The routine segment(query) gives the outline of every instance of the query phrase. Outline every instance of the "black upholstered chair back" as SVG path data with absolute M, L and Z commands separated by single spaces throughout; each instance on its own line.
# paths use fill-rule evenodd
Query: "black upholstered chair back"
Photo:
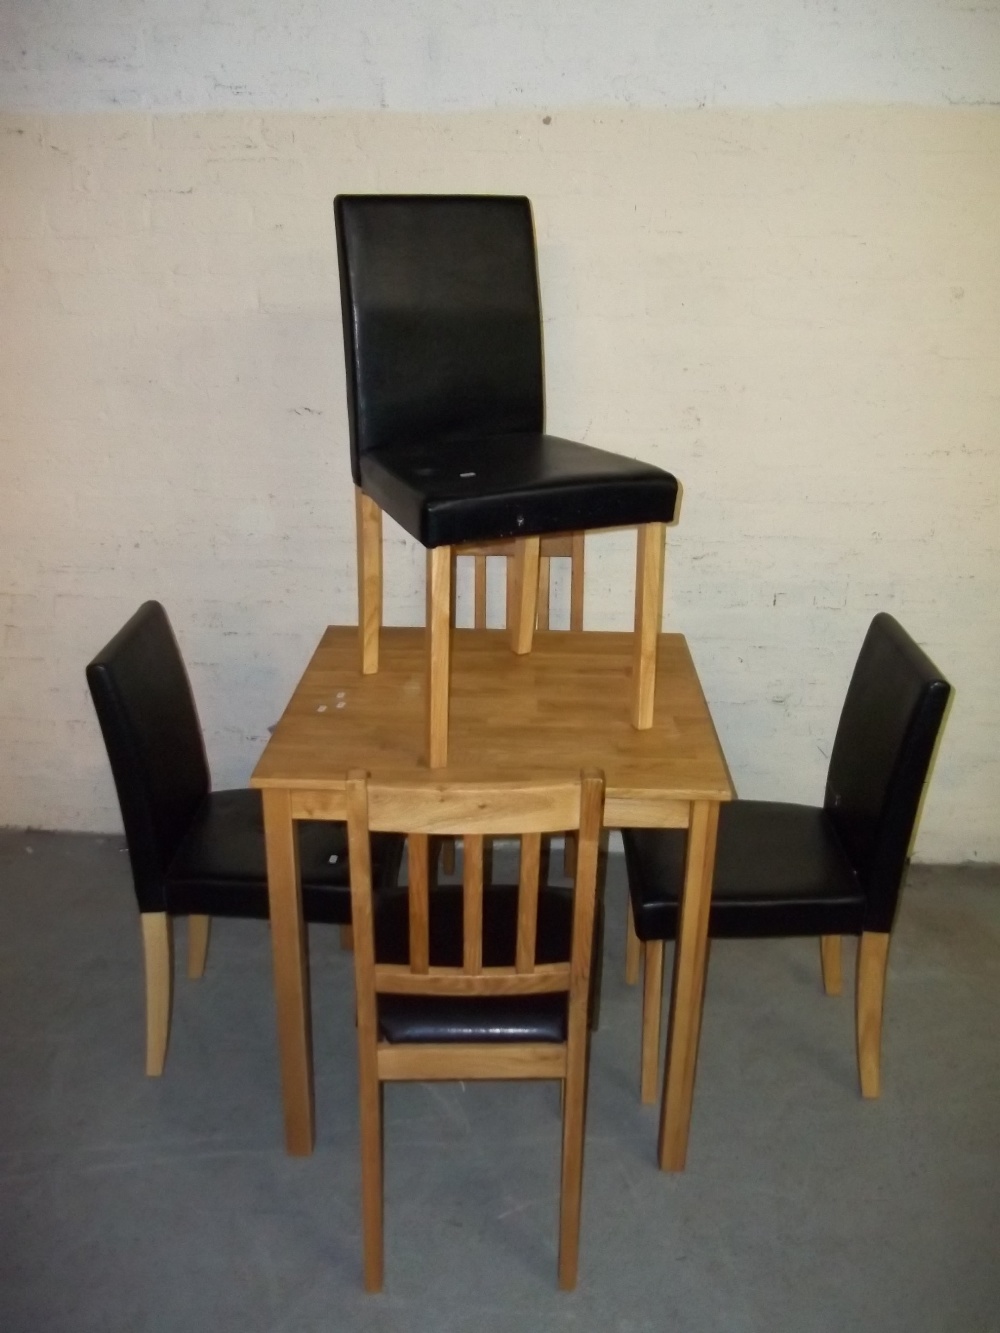
M 884 933 L 891 929 L 920 800 L 951 688 L 927 656 L 892 617 L 882 612 L 873 619 L 860 653 L 845 699 L 831 757 L 824 805 L 862 882 L 868 901 L 865 929 Z
M 107 749 L 121 810 L 141 912 L 164 910 L 163 876 L 196 810 L 210 791 L 210 778 L 202 734 L 187 672 L 164 608 L 157 601 L 146 601 L 87 667 L 86 676 Z
M 359 482 L 358 455 L 391 444 L 544 430 L 541 323 L 531 203 L 521 196 L 337 196 L 335 214 L 341 282 L 353 475 Z

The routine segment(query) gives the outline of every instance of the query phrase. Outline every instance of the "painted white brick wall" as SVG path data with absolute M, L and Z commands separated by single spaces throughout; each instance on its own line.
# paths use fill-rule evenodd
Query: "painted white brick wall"
M 433 0 L 393 8 L 205 0 L 76 8 L 54 2 L 0 8 L 0 106 L 33 113 L 0 118 L 0 543 L 0 823 L 108 829 L 119 821 L 82 665 L 145 596 L 166 602 L 191 667 L 217 782 L 243 782 L 324 624 L 355 618 L 354 546 L 331 198 L 340 189 L 525 191 L 534 199 L 540 242 L 551 428 L 672 467 L 686 486 L 681 522 L 671 534 L 666 622 L 689 635 L 741 794 L 817 799 L 843 689 L 869 616 L 882 607 L 897 613 L 958 687 L 916 853 L 926 860 L 1000 859 L 998 434 L 1000 135 L 1000 101 L 997 7 L 779 3 L 655 6 L 648 0 L 595 5 L 571 24 L 554 4 L 488 6 Z M 591 540 L 587 624 L 625 628 L 631 611 L 632 551 L 625 535 Z M 417 622 L 422 614 L 422 553 L 396 531 L 387 550 L 388 621 Z
M 8 0 L 0 10 L 0 65 L 7 108 L 44 111 L 125 108 L 192 110 L 217 108 L 465 110 L 499 106 L 762 106 L 849 102 L 964 105 L 996 102 L 1000 80 L 1000 13 L 994 3 L 957 6 L 950 0 L 725 0 L 709 6 L 694 0 L 591 0 L 582 8 L 557 0 L 365 0 L 289 0 L 131 0 L 127 7 L 109 0 L 83 5 L 57 0 L 31 4 Z

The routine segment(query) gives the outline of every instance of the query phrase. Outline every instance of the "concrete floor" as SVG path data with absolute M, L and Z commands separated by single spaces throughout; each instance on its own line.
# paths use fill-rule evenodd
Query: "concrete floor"
M 350 963 L 330 929 L 312 931 L 318 1146 L 313 1158 L 294 1161 L 283 1154 L 268 935 L 261 923 L 218 922 L 203 982 L 178 981 L 167 1073 L 158 1081 L 144 1078 L 139 932 L 122 840 L 85 835 L 0 833 L 0 1329 L 5 1333 L 375 1330 L 569 1330 L 800 1333 L 1000 1330 L 1000 870 L 914 869 L 891 953 L 881 1101 L 863 1104 L 855 1084 L 849 967 L 842 998 L 823 997 L 817 947 L 812 941 L 721 943 L 713 947 L 688 1171 L 676 1178 L 654 1169 L 656 1111 L 637 1104 L 639 995 L 622 984 L 623 867 L 612 857 L 602 1022 L 593 1044 L 580 1283 L 572 1295 L 557 1291 L 555 1258 L 559 1123 L 558 1094 L 549 1084 L 395 1086 L 386 1093 L 386 1292 L 371 1298 L 361 1291 L 359 1178 Z

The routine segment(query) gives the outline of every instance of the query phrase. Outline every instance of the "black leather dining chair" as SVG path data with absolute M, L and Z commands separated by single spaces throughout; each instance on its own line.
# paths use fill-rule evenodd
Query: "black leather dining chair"
M 248 789 L 212 791 L 203 736 L 188 675 L 165 610 L 159 602 L 147 600 L 86 667 L 86 676 L 105 742 L 119 800 L 142 927 L 146 988 L 147 1075 L 162 1074 L 169 1036 L 172 993 L 172 922 L 177 915 L 189 918 L 189 976 L 199 977 L 204 969 L 211 916 L 265 918 L 269 916 L 261 795 Z M 298 827 L 303 909 L 306 921 L 346 925 L 352 919 L 346 825 L 309 821 Z M 376 887 L 396 884 L 404 840 L 388 834 L 373 840 Z
M 882 612 L 871 621 L 850 682 L 834 742 L 822 806 L 740 800 L 721 806 L 708 934 L 710 938 L 820 937 L 824 986 L 829 994 L 840 990 L 840 937 L 859 936 L 856 982 L 857 1058 L 862 1096 L 879 1096 L 882 1017 L 889 943 L 922 795 L 952 687 L 893 617 Z M 644 972 L 641 1096 L 644 1102 L 656 1100 L 664 941 L 676 939 L 686 843 L 684 830 L 624 830 L 623 835 L 630 895 L 630 924 L 642 945 Z
M 674 519 L 677 479 L 658 467 L 545 433 L 540 302 L 531 206 L 526 197 L 343 195 L 335 200 L 346 365 L 351 461 L 356 492 L 361 660 L 366 675 L 377 671 L 382 607 L 381 527 L 383 510 L 428 549 L 428 763 L 435 768 L 446 764 L 453 547 L 517 538 L 511 641 L 515 653 L 530 652 L 535 622 L 541 535 L 625 526 L 638 528 L 632 723 L 641 730 L 652 725 L 657 635 L 661 625 L 665 524 Z

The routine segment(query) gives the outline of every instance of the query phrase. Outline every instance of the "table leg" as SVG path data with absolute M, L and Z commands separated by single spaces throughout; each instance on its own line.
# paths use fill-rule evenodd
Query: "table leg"
M 262 792 L 267 860 L 267 870 L 278 1026 L 278 1039 L 284 1111 L 286 1149 L 291 1155 L 304 1156 L 311 1154 L 314 1146 L 314 1106 L 308 957 L 306 930 L 302 914 L 297 843 L 288 790 L 266 789 Z
M 685 1167 L 701 1022 L 708 943 L 708 926 L 719 811 L 718 802 L 696 801 L 692 803 L 683 894 L 680 910 L 673 976 L 666 1064 L 658 1146 L 659 1165 L 662 1170 L 679 1171 Z

